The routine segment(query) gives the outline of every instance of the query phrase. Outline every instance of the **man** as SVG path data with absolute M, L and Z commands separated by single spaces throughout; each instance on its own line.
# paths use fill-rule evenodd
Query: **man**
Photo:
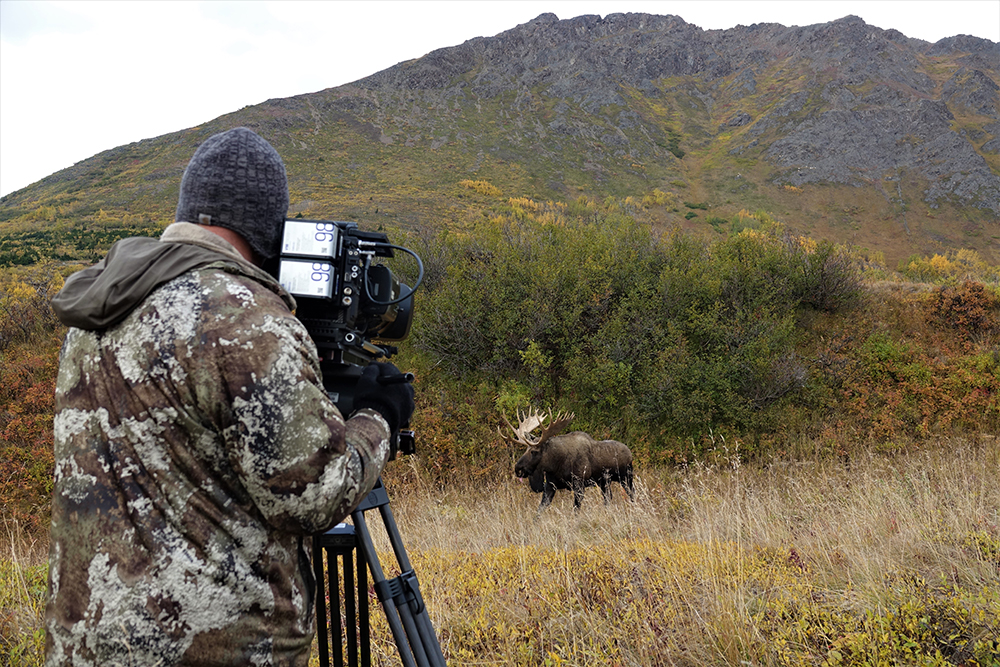
M 61 353 L 54 424 L 56 464 L 52 519 L 46 649 L 46 665 L 307 665 L 314 627 L 309 535 L 341 521 L 373 487 L 388 457 L 390 435 L 408 422 L 414 406 L 409 384 L 379 385 L 378 376 L 399 374 L 390 364 L 372 364 L 364 370 L 355 392 L 356 411 L 346 422 L 324 391 L 315 346 L 293 313 L 294 299 L 259 265 L 277 255 L 289 197 L 284 166 L 271 144 L 244 127 L 209 137 L 197 150 L 183 175 L 176 217 L 159 239 L 135 238 L 119 241 L 100 264 L 72 275 L 52 305 L 70 328 Z

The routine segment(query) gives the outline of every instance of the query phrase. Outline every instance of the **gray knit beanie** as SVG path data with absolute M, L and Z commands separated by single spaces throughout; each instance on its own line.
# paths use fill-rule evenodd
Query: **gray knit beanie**
M 289 202 L 286 174 L 282 160 L 276 151 L 266 140 L 247 128 L 239 127 L 212 136 L 201 144 L 190 161 L 183 175 L 175 220 L 222 227 L 234 231 L 245 239 L 253 250 L 264 259 L 269 259 L 279 254 L 281 233 Z

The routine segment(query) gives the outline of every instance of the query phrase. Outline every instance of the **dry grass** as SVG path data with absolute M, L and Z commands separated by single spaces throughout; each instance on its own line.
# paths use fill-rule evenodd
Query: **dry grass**
M 5 521 L 0 535 L 3 539 L 0 554 L 0 665 L 7 666 L 41 664 L 41 654 L 44 643 L 44 634 L 41 622 L 44 610 L 47 574 L 47 546 L 27 537 L 18 527 Z
M 617 664 L 626 665 L 721 664 L 890 664 L 912 653 L 914 662 L 972 664 L 977 640 L 983 664 L 1000 661 L 1000 644 L 986 645 L 1000 634 L 1000 442 L 988 436 L 935 442 L 905 454 L 868 456 L 848 462 L 823 460 L 746 466 L 735 449 L 726 466 L 640 471 L 637 503 L 629 504 L 619 490 L 612 505 L 604 506 L 596 489 L 588 491 L 582 512 L 574 513 L 569 492 L 558 492 L 552 507 L 537 517 L 538 496 L 511 479 L 461 479 L 444 489 L 426 487 L 416 462 L 413 471 L 388 471 L 386 483 L 393 495 L 392 505 L 435 624 L 457 664 Z M 906 628 L 912 617 L 926 617 L 924 627 Z M 495 631 L 477 637 L 477 628 Z
M 725 465 L 639 471 L 637 502 L 628 503 L 619 489 L 612 504 L 604 506 L 596 489 L 588 490 L 582 511 L 574 513 L 569 492 L 558 492 L 551 508 L 537 515 L 538 496 L 507 475 L 458 472 L 447 487 L 431 484 L 418 456 L 393 462 L 385 476 L 396 519 L 450 665 L 723 665 L 1000 664 L 1000 441 L 993 436 L 928 443 L 907 453 L 856 455 L 850 462 L 822 460 L 745 465 L 735 448 Z M 0 608 L 6 664 L 41 664 L 40 616 L 44 594 L 44 545 L 24 543 L 7 527 L 8 546 L 0 562 Z M 380 610 L 374 611 L 375 664 L 399 664 Z M 377 546 L 389 552 L 377 518 L 369 519 Z
M 551 508 L 537 516 L 539 497 L 512 477 L 479 480 L 456 474 L 461 480 L 439 489 L 425 484 L 417 460 L 391 463 L 386 475 L 394 512 L 409 551 L 429 550 L 479 552 L 519 545 L 566 551 L 634 540 L 714 544 L 731 543 L 751 548 L 796 550 L 812 554 L 811 567 L 834 574 L 847 573 L 851 581 L 880 580 L 889 566 L 911 561 L 926 574 L 945 565 L 949 571 L 960 562 L 945 537 L 977 531 L 996 531 L 1000 522 L 1000 441 L 991 436 L 927 443 L 908 452 L 883 455 L 874 451 L 848 461 L 830 459 L 743 465 L 736 446 L 726 465 L 638 471 L 636 503 L 628 503 L 617 485 L 614 502 L 604 506 L 598 489 L 588 489 L 581 513 L 573 512 L 571 493 L 559 491 Z M 395 471 L 390 466 L 410 466 L 414 473 Z

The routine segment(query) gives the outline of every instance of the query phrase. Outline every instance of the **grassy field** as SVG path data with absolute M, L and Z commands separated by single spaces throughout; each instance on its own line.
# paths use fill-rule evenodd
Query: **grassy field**
M 872 451 L 843 460 L 801 458 L 748 465 L 741 460 L 738 443 L 728 443 L 730 455 L 721 465 L 639 470 L 636 503 L 628 503 L 619 489 L 609 506 L 591 488 L 580 512 L 573 512 L 570 493 L 559 491 L 551 508 L 537 515 L 538 497 L 501 469 L 477 474 L 458 470 L 448 487 L 431 485 L 420 456 L 397 459 L 384 474 L 393 509 L 447 659 L 451 665 L 999 665 L 1000 656 L 1000 439 L 984 435 L 927 442 L 919 447 L 891 453 Z M 46 544 L 29 540 L 8 524 L 0 564 L 0 665 L 41 665 Z M 374 607 L 374 664 L 400 664 L 380 609 Z M 379 520 L 369 519 L 378 548 L 389 551 Z M 382 557 L 389 577 L 394 559 Z

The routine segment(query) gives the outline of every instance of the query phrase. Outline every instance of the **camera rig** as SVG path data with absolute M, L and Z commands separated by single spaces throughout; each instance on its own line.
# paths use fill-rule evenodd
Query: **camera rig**
M 324 388 L 345 418 L 352 414 L 355 389 L 364 366 L 376 360 L 393 356 L 399 350 L 390 344 L 407 338 L 413 313 L 413 294 L 423 278 L 423 265 L 416 252 L 390 243 L 384 233 L 360 231 L 355 222 L 294 219 L 284 221 L 281 256 L 268 269 L 297 301 L 296 317 L 303 323 L 319 352 Z M 384 610 L 404 667 L 447 667 L 390 508 L 388 498 L 380 477 L 375 487 L 351 514 L 353 525 L 342 524 L 313 539 L 313 565 L 318 586 L 330 585 L 317 596 L 317 625 L 320 636 L 320 662 L 323 667 L 330 665 L 325 598 L 334 599 L 339 592 L 336 567 L 329 567 L 331 556 L 340 555 L 343 559 L 345 592 L 353 578 L 353 550 L 358 550 L 373 578 L 373 587 Z M 386 580 L 368 530 L 364 512 L 378 509 L 402 574 Z M 412 255 L 418 264 L 418 277 L 412 288 L 400 282 L 388 267 L 375 260 L 393 257 L 396 250 Z M 390 437 L 390 461 L 398 453 L 413 454 L 416 446 L 412 430 L 402 429 Z M 346 630 L 350 665 L 357 665 L 358 647 L 353 628 Z M 413 376 L 409 374 L 379 378 L 381 383 L 412 382 Z M 362 647 L 369 646 L 368 626 L 366 618 L 358 627 Z M 353 618 L 354 596 L 347 594 L 344 599 L 346 616 Z M 358 605 L 367 609 L 367 586 L 357 591 Z M 340 612 L 331 609 L 330 622 L 339 629 Z M 326 550 L 328 570 L 324 577 L 322 553 Z M 358 567 L 358 582 L 364 581 L 366 569 Z M 338 644 L 335 664 L 343 664 Z M 370 665 L 361 649 L 362 663 Z
M 355 222 L 299 219 L 285 220 L 282 236 L 282 248 L 275 274 L 282 286 L 295 297 L 298 305 L 296 313 L 315 343 L 320 356 L 324 387 L 345 418 L 353 412 L 354 389 L 364 367 L 372 361 L 393 356 L 399 350 L 389 343 L 405 340 L 409 333 L 413 310 L 413 294 L 423 279 L 423 265 L 418 255 L 409 249 L 391 244 L 385 233 L 362 231 Z M 412 288 L 399 280 L 386 265 L 375 261 L 395 257 L 395 250 L 407 253 L 417 261 L 418 277 Z M 398 453 L 411 454 L 415 451 L 414 433 L 407 428 L 392 434 L 390 460 Z M 411 381 L 413 376 L 406 374 L 381 381 Z

